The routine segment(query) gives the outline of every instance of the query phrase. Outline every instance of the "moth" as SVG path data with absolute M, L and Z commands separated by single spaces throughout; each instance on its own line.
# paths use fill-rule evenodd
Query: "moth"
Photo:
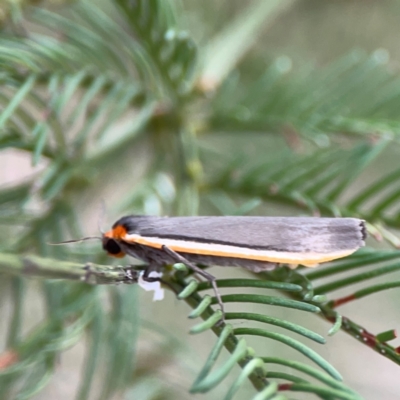
M 298 264 L 309 267 L 350 255 L 365 244 L 366 230 L 364 221 L 356 218 L 273 217 L 225 216 L 166 217 L 130 215 L 120 218 L 102 237 L 103 248 L 110 256 L 121 257 L 128 255 L 144 261 L 148 266 L 145 271 L 144 278 L 148 277 L 151 271 L 159 271 L 167 264 L 182 263 L 195 272 L 210 281 L 222 310 L 223 306 L 213 275 L 198 267 L 198 264 L 241 267 L 254 272 L 273 270 L 280 264 Z

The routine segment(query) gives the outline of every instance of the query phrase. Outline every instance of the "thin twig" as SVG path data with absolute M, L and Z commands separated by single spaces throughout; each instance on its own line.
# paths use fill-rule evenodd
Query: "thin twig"
M 387 358 L 399 365 L 400 365 L 400 355 L 395 348 L 384 342 L 380 342 L 375 335 L 371 333 L 366 329 L 360 325 L 359 325 L 347 317 L 343 317 L 342 321 L 341 330 L 342 330 L 360 342 Z M 321 312 L 320 316 L 329 321 L 330 322 L 335 322 L 336 316 L 336 311 L 330 307 L 326 305 L 319 305 Z
M 77 263 L 46 258 L 30 255 L 20 255 L 0 253 L 0 272 L 16 275 L 20 275 L 50 279 L 65 279 L 79 281 L 97 285 L 102 284 L 134 283 L 136 278 L 133 269 L 119 266 L 108 266 L 89 263 L 84 265 Z

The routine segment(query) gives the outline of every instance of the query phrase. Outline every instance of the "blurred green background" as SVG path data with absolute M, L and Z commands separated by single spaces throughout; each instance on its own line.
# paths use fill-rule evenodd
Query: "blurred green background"
M 48 243 L 99 234 L 99 229 L 107 230 L 116 219 L 125 214 L 186 215 L 217 215 L 221 214 L 351 216 L 367 219 L 370 237 L 368 244 L 379 251 L 396 251 L 398 244 L 400 183 L 399 144 L 400 125 L 399 32 L 400 3 L 396 0 L 372 1 L 189 1 L 115 1 L 1 2 L 0 75 L 2 80 L 0 126 L 0 250 L 4 253 L 35 254 L 60 260 L 118 265 L 131 260 L 109 260 L 95 241 L 52 247 Z M 190 308 L 168 291 L 163 302 L 152 302 L 152 295 L 134 286 L 91 287 L 79 283 L 13 276 L 3 270 L 0 285 L 0 335 L 4 353 L 16 347 L 21 357 L 13 370 L 4 369 L 0 383 L 0 399 L 160 399 L 223 398 L 241 371 L 237 366 L 218 387 L 203 395 L 188 392 L 216 339 L 211 330 L 194 336 L 187 334 L 194 322 L 187 319 Z M 398 366 L 340 331 L 324 346 L 306 342 L 340 371 L 346 384 L 366 399 L 399 399 Z M 342 306 L 338 311 L 375 333 L 398 327 L 398 291 L 385 291 Z M 286 319 L 326 336 L 331 325 L 314 315 L 285 308 L 229 303 L 226 310 L 256 312 Z M 246 342 L 259 354 L 305 361 L 305 357 L 267 339 L 247 337 Z M 233 268 L 211 268 L 217 278 L 250 278 L 246 272 Z M 361 282 L 334 292 L 337 299 L 366 286 Z M 249 381 L 241 387 L 236 398 L 251 398 L 255 392 Z M 375 284 L 399 280 L 399 273 L 377 277 Z M 290 393 L 289 398 L 308 399 L 312 394 Z M 233 321 L 234 327 L 242 327 L 245 322 Z M 295 373 L 291 368 L 281 367 L 282 372 Z M 263 291 L 244 289 L 249 294 Z

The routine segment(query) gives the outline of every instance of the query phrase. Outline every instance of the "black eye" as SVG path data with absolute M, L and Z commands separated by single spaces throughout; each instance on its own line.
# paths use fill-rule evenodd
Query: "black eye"
M 121 253 L 121 249 L 117 242 L 113 239 L 107 238 L 104 240 L 103 241 L 103 249 L 106 250 L 109 254 L 114 255 Z

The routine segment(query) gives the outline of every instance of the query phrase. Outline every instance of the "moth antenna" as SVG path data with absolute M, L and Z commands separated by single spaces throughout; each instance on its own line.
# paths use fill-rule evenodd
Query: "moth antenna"
M 61 245 L 65 244 L 74 243 L 80 242 L 88 240 L 97 239 L 102 240 L 102 238 L 97 236 L 92 236 L 94 237 L 86 237 L 78 239 L 74 239 L 60 242 L 54 243 L 47 243 L 50 245 Z

